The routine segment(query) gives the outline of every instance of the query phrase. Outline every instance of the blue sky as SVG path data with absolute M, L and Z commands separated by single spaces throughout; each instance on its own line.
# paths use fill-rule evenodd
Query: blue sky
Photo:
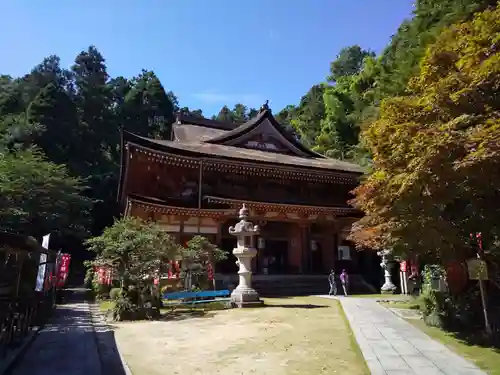
M 132 77 L 144 69 L 154 70 L 167 90 L 173 90 L 179 98 L 181 105 L 202 109 L 207 116 L 217 112 L 223 104 L 233 105 L 238 102 L 258 108 L 267 98 L 276 112 L 288 104 L 296 104 L 312 85 L 322 81 L 328 73 L 329 65 L 342 47 L 354 44 L 379 52 L 385 47 L 403 19 L 409 17 L 412 9 L 413 0 L 157 0 L 85 0 L 7 0 L 2 3 L 2 21 L 0 25 L 0 50 L 4 51 L 0 64 L 0 74 L 23 75 L 48 55 L 56 54 L 61 57 L 63 66 L 69 67 L 78 53 L 93 43 L 105 57 L 110 75 Z

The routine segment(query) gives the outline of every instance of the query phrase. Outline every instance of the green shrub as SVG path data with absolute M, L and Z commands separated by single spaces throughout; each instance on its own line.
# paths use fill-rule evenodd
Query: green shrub
M 113 307 L 113 320 L 117 321 L 130 320 L 134 320 L 136 316 L 137 307 L 131 302 L 129 298 L 124 297 L 120 296 L 116 301 Z
M 111 286 L 97 283 L 95 282 L 93 282 L 93 290 L 95 294 L 97 299 L 104 299 L 109 298 L 109 294 L 111 289 Z
M 451 296 L 447 302 L 449 314 L 450 322 L 456 329 L 463 330 L 475 330 L 480 329 L 484 326 L 484 321 L 481 298 L 479 288 L 475 286 L 455 296 Z
M 120 288 L 112 288 L 109 292 L 109 298 L 113 300 L 117 300 L 122 294 L 122 289 Z
M 93 289 L 93 282 L 95 274 L 93 267 L 88 267 L 86 270 L 84 281 L 84 287 L 88 289 Z
M 154 307 L 152 304 L 148 303 L 141 305 L 134 304 L 129 298 L 122 295 L 120 295 L 116 301 L 113 307 L 112 314 L 113 320 L 118 321 L 150 319 L 156 319 L 160 317 L 160 313 L 159 309 Z
M 133 305 L 140 305 L 141 301 L 141 297 L 140 292 L 137 286 L 133 285 L 130 285 L 128 288 L 126 295 Z
M 446 325 L 447 320 L 448 316 L 447 312 L 448 312 L 446 304 L 447 304 L 447 297 L 445 293 L 429 288 L 424 288 L 422 292 L 419 297 L 420 309 L 422 313 L 424 322 L 430 326 L 442 328 Z

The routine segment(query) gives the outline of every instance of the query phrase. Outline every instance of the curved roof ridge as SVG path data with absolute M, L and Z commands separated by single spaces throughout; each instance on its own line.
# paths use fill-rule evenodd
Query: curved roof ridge
M 261 124 L 262 121 L 267 118 L 275 129 L 289 142 L 296 148 L 305 154 L 311 157 L 323 159 L 326 158 L 324 155 L 317 153 L 306 146 L 299 140 L 284 128 L 274 117 L 269 109 L 263 109 L 255 117 L 237 127 L 236 128 L 221 135 L 204 141 L 207 143 L 218 144 L 222 144 L 231 140 L 239 137 L 251 131 Z
M 303 168 L 320 170 L 328 170 L 332 172 L 352 174 L 363 174 L 366 170 L 357 164 L 350 162 L 325 157 L 323 158 L 307 158 L 283 154 L 266 152 L 261 150 L 249 149 L 204 142 L 177 142 L 146 138 L 124 130 L 122 132 L 122 151 L 128 142 L 133 143 L 140 146 L 163 152 L 176 154 L 180 156 L 193 158 L 200 157 L 208 157 L 228 159 L 233 159 L 239 162 L 249 161 L 271 165 L 282 165 L 293 168 Z M 122 163 L 124 163 L 125 152 L 122 152 Z
M 237 127 L 244 123 L 242 122 L 226 122 L 210 119 L 203 117 L 195 116 L 183 113 L 176 113 L 176 123 L 181 124 L 197 125 L 207 127 L 219 129 L 224 130 L 232 130 Z

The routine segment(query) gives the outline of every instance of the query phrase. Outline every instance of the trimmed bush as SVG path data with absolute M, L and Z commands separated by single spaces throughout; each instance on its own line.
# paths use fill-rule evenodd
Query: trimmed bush
M 113 300 L 117 300 L 122 294 L 122 289 L 120 288 L 112 288 L 109 293 L 109 298 Z

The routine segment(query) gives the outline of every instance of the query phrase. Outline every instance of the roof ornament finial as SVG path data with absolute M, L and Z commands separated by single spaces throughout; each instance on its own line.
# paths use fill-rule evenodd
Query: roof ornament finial
M 269 110 L 269 104 L 268 106 L 269 100 L 265 100 L 267 101 L 261 106 L 260 111 L 261 112 L 266 111 L 264 110 Z

